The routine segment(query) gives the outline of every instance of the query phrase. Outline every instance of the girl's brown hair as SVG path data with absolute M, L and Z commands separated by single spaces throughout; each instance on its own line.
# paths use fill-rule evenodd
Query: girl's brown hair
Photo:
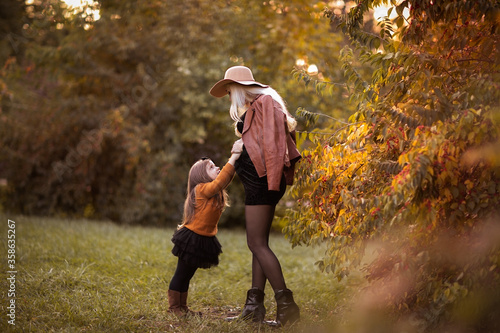
M 213 181 L 210 177 L 207 172 L 207 168 L 211 160 L 209 159 L 203 159 L 197 161 L 191 168 L 188 177 L 187 192 L 187 196 L 184 205 L 184 209 L 183 220 L 181 225 L 185 225 L 189 223 L 192 219 L 195 211 L 196 200 L 195 195 L 195 189 L 197 185 L 204 183 L 208 183 Z M 215 206 L 220 209 L 224 210 L 226 206 L 229 206 L 229 202 L 227 192 L 223 190 L 215 196 Z

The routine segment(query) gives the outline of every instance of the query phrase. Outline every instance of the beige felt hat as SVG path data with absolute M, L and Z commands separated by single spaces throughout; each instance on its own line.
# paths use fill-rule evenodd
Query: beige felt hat
M 228 93 L 226 89 L 226 85 L 230 83 L 236 83 L 247 86 L 254 85 L 266 88 L 270 86 L 255 81 L 251 71 L 248 67 L 242 66 L 233 66 L 228 69 L 225 74 L 224 78 L 216 83 L 210 90 L 210 94 L 216 97 L 223 97 Z

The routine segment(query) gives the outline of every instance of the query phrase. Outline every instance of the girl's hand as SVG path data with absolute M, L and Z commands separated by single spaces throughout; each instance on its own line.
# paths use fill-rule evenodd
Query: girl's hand
M 243 143 L 242 139 L 238 139 L 240 140 L 235 141 L 232 148 L 231 153 L 234 154 L 241 154 L 243 149 Z
M 232 148 L 231 152 L 232 154 L 228 162 L 234 166 L 236 161 L 237 160 L 238 160 L 242 152 L 243 148 L 243 143 L 242 139 L 238 139 L 240 140 L 235 141 Z

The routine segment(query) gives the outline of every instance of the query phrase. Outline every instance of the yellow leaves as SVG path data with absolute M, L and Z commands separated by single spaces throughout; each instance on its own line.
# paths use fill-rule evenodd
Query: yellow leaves
M 395 49 L 391 43 L 381 56 L 365 57 L 365 59 L 380 59 L 369 88 L 380 93 L 376 102 L 368 95 L 355 90 L 352 97 L 367 122 L 353 127 L 336 137 L 339 150 L 324 152 L 324 159 L 313 167 L 329 176 L 334 189 L 342 193 L 342 203 L 336 206 L 337 217 L 330 229 L 329 249 L 322 266 L 342 277 L 344 267 L 351 268 L 356 266 L 354 256 L 349 250 L 355 246 L 357 240 L 370 241 L 381 235 L 388 244 L 388 259 L 377 257 L 384 264 L 382 278 L 407 275 L 421 283 L 401 293 L 402 300 L 395 308 L 414 310 L 415 304 L 432 304 L 431 314 L 442 310 L 468 291 L 463 286 L 470 282 L 471 266 L 460 272 L 460 268 L 445 261 L 455 251 L 448 251 L 436 237 L 440 232 L 456 234 L 458 242 L 468 237 L 465 232 L 480 224 L 483 216 L 498 206 L 500 189 L 498 172 L 487 163 L 499 165 L 498 130 L 491 131 L 485 106 L 490 100 L 496 102 L 498 94 L 483 86 L 492 80 L 475 70 L 490 64 L 474 64 L 475 68 L 470 68 L 470 62 L 455 63 L 459 53 L 452 54 L 449 50 L 462 48 L 459 44 L 447 44 L 437 38 L 456 38 L 457 32 L 440 25 L 427 26 L 428 39 L 420 31 L 424 24 L 410 27 L 402 44 L 408 44 L 412 39 L 418 42 L 410 55 L 403 55 L 409 49 Z M 443 12 L 467 4 L 470 8 L 475 2 L 457 2 L 443 7 Z M 426 13 L 420 19 L 434 17 L 423 7 L 414 13 Z M 429 251 L 429 256 L 415 258 L 421 251 Z M 399 167 L 392 172 L 385 166 L 395 164 Z M 360 2 L 359 10 L 374 1 Z M 361 33 L 350 37 L 363 41 Z M 346 25 L 356 28 L 355 24 L 347 20 Z M 401 18 L 396 26 L 403 30 Z M 485 98 L 484 92 L 490 92 L 492 97 Z M 486 263 L 483 267 L 490 268 L 492 263 Z M 464 151 L 469 150 L 469 155 L 464 158 Z M 352 67 L 352 53 L 348 65 Z M 459 243 L 464 249 L 468 243 Z M 459 38 L 460 43 L 469 39 Z M 356 74 L 349 68 L 349 75 Z M 489 271 L 499 270 L 497 266 Z M 438 53 L 445 48 L 446 53 Z
M 449 224 L 473 225 L 473 218 L 479 214 L 481 209 L 491 207 L 498 189 L 496 185 L 489 186 L 490 176 L 477 172 L 473 175 L 459 162 L 464 151 L 472 143 L 468 140 L 478 140 L 479 135 L 472 118 L 469 122 L 447 121 L 434 122 L 432 126 L 418 126 L 413 130 L 403 127 L 393 126 L 384 121 L 378 124 L 360 123 L 346 129 L 325 144 L 317 140 L 309 152 L 311 164 L 307 169 L 313 179 L 308 183 L 311 194 L 308 198 L 311 202 L 310 207 L 301 206 L 300 219 L 310 219 L 307 224 L 300 225 L 304 229 L 294 231 L 317 240 L 322 239 L 330 243 L 331 247 L 324 267 L 338 274 L 342 267 L 353 267 L 353 259 L 346 253 L 359 239 L 372 239 L 377 235 L 385 235 L 394 229 L 405 228 L 410 222 L 416 231 L 413 241 L 422 241 L 435 231 L 440 229 L 445 219 Z M 473 179 L 479 174 L 486 180 L 480 183 Z M 465 130 L 466 135 L 463 141 L 460 137 Z M 396 165 L 395 170 L 387 165 Z M 475 194 L 479 189 L 483 193 Z M 477 133 L 472 136 L 471 131 Z
M 340 223 L 336 223 L 336 224 L 333 230 L 334 234 L 340 234 L 344 232 L 344 227 L 345 219 L 343 216 L 342 219 L 338 219 L 341 220 Z
M 446 171 L 442 171 L 437 177 L 437 184 L 442 185 L 440 184 L 444 184 L 451 178 L 448 172 Z
M 445 188 L 443 192 L 444 192 L 444 195 L 447 201 L 451 201 L 453 198 L 453 196 L 450 190 L 448 189 L 450 188 Z
M 434 176 L 434 170 L 432 166 L 430 165 L 428 165 L 426 169 L 426 170 L 429 175 Z
M 453 171 L 447 173 L 450 177 L 450 183 L 455 186 L 459 185 L 458 184 L 458 178 L 456 173 L 459 171 L 455 168 L 456 164 L 446 163 L 445 166 L 445 170 L 454 170 L 455 172 L 454 174 Z
M 353 174 L 358 167 L 359 167 L 358 163 L 351 163 L 347 169 L 346 171 L 346 175 L 349 176 L 353 175 Z
M 408 163 L 409 163 L 408 153 L 404 153 L 400 155 L 398 159 L 398 163 L 403 166 Z

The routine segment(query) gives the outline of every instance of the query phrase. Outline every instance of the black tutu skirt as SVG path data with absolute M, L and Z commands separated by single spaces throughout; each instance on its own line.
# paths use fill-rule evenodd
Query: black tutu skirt
M 171 240 L 175 244 L 172 250 L 172 254 L 192 266 L 200 268 L 210 268 L 219 264 L 219 256 L 222 252 L 222 247 L 216 236 L 205 236 L 199 235 L 184 226 L 175 232 Z
M 247 151 L 244 146 L 242 153 L 235 164 L 235 170 L 239 178 L 243 185 L 245 192 L 245 205 L 277 205 L 277 204 L 283 196 L 286 190 L 286 180 L 283 174 L 280 184 L 280 191 L 272 191 L 268 190 L 267 176 L 259 177 L 254 165 L 249 156 Z

